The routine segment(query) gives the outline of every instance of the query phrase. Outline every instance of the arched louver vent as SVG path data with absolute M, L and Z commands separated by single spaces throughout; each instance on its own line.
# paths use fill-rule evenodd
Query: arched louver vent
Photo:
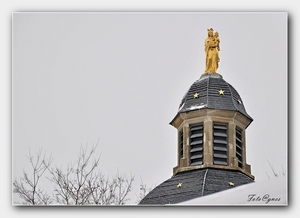
M 214 153 L 213 156 L 214 160 L 213 163 L 217 165 L 228 165 L 227 158 L 227 143 L 228 145 L 227 138 L 227 124 L 214 123 L 213 126 L 213 139 L 214 145 L 213 149 Z
M 183 133 L 182 129 L 179 133 L 179 150 L 180 158 L 183 158 Z
M 238 159 L 238 167 L 243 168 L 243 158 L 242 153 L 243 155 L 242 144 L 242 130 L 238 128 L 236 128 L 236 156 Z
M 200 165 L 203 164 L 203 124 L 197 124 L 195 125 L 191 125 L 190 128 L 190 166 Z

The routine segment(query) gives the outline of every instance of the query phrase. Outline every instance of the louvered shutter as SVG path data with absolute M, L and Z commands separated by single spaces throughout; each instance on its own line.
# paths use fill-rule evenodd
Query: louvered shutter
M 190 166 L 200 165 L 203 164 L 203 124 L 197 124 L 195 125 L 191 125 L 190 128 Z
M 180 158 L 183 158 L 183 133 L 182 129 L 179 133 L 179 150 Z
M 243 157 L 242 153 L 243 155 L 242 144 L 242 130 L 238 128 L 236 128 L 236 156 L 238 159 L 238 167 L 243 168 Z
M 213 151 L 214 152 L 213 156 L 214 160 L 214 164 L 219 165 L 228 165 L 227 158 L 228 160 L 227 149 L 228 151 L 227 146 L 228 142 L 227 141 L 227 124 L 214 123 L 213 126 L 213 140 L 214 144 Z

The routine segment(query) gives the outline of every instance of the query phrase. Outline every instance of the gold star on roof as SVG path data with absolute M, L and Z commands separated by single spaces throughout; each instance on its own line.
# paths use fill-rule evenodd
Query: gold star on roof
M 225 91 L 221 89 L 218 91 L 220 95 L 224 95 L 224 93 Z
M 195 93 L 194 96 L 194 98 L 198 98 L 199 97 L 199 93 Z
M 182 183 L 179 183 L 177 186 L 177 188 L 180 188 L 182 185 Z
M 241 104 L 242 104 L 241 100 L 239 99 L 238 98 L 238 103 Z
M 231 186 L 234 186 L 234 183 L 233 182 L 229 182 L 227 183 Z

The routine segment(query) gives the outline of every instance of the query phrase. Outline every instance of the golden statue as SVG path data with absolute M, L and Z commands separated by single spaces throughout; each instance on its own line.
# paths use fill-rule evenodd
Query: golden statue
M 219 56 L 220 46 L 219 48 L 220 41 L 218 32 L 212 32 L 215 31 L 211 28 L 209 29 L 208 30 L 208 36 L 206 40 L 205 41 L 206 62 L 206 66 L 205 73 L 216 73 L 218 67 L 218 63 L 220 60 Z

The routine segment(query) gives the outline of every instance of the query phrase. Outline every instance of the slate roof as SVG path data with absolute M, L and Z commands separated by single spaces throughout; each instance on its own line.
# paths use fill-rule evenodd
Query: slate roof
M 167 180 L 162 183 L 156 187 L 147 195 L 143 199 L 139 204 L 142 205 L 150 205 L 173 204 L 178 203 L 196 198 L 239 186 L 245 184 L 253 182 L 254 180 L 246 175 L 238 171 L 227 170 L 210 168 L 203 168 L 205 169 L 200 169 L 189 171 L 179 173 Z M 177 187 L 179 183 L 181 183 L 181 187 Z M 228 183 L 235 184 L 232 186 Z
M 246 111 L 242 100 L 240 96 L 233 86 L 226 82 L 220 74 L 217 73 L 213 74 L 203 74 L 199 79 L 194 82 L 188 91 L 183 98 L 179 107 L 178 113 L 182 113 L 194 110 L 201 109 L 213 109 L 228 110 L 237 111 L 249 118 L 252 122 L 253 119 L 248 115 Z M 219 90 L 223 90 L 225 94 L 219 94 Z M 199 95 L 196 99 L 194 96 L 195 93 L 198 93 Z

